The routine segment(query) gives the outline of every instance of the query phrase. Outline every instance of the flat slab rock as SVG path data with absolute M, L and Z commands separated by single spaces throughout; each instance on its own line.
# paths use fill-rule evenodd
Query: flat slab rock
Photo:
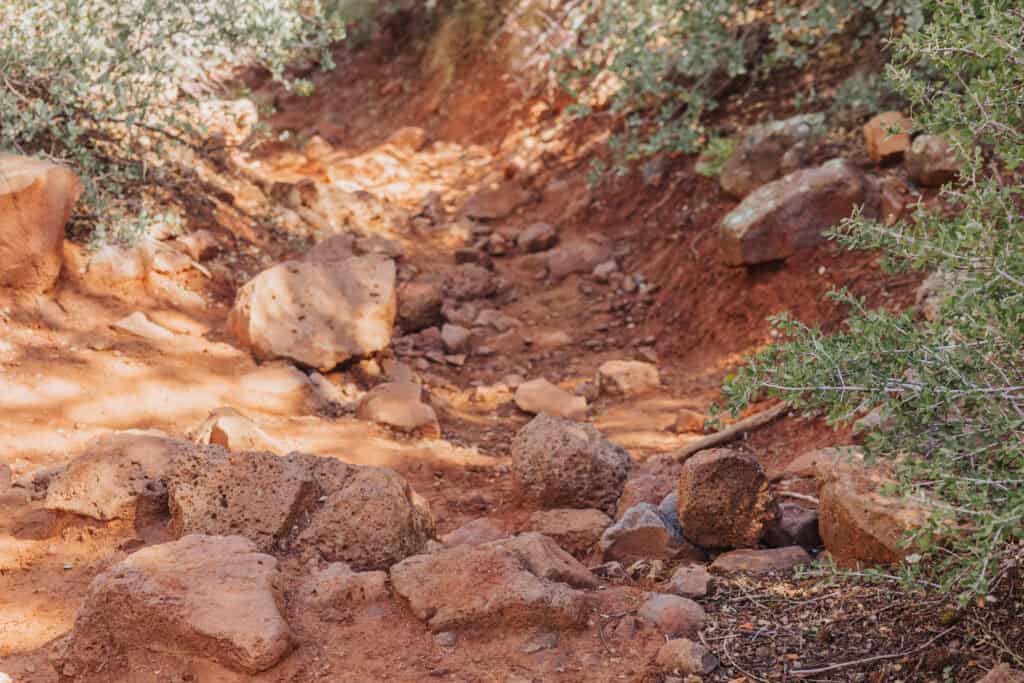
M 149 650 L 208 659 L 240 672 L 255 673 L 271 668 L 291 650 L 291 632 L 280 612 L 279 568 L 274 557 L 258 553 L 253 543 L 241 537 L 217 537 L 192 534 L 177 541 L 144 548 L 97 576 L 91 583 L 71 634 L 57 647 L 57 668 L 63 676 L 73 680 L 106 667 L 130 650 Z
M 711 568 L 713 572 L 725 574 L 741 572 L 752 573 L 761 573 L 791 570 L 801 565 L 809 563 L 812 559 L 805 549 L 799 546 L 758 550 L 752 549 L 736 550 L 722 554 L 712 563 Z
M 526 413 L 535 414 L 540 414 L 544 413 L 558 417 L 581 421 L 586 419 L 588 404 L 584 397 L 571 394 L 543 378 L 539 378 L 521 384 L 515 391 L 514 400 L 517 406 Z
M 159 433 L 136 431 L 131 431 L 100 437 L 89 442 L 84 453 L 71 461 L 65 469 L 51 479 L 48 486 L 44 506 L 49 510 L 71 513 L 105 522 L 120 519 L 128 521 L 140 521 L 143 514 L 161 507 L 166 496 L 166 475 L 174 458 L 192 447 L 188 442 L 170 439 Z
M 399 431 L 427 438 L 438 438 L 442 435 L 435 410 L 421 400 L 423 392 L 421 385 L 411 381 L 399 381 L 381 384 L 375 387 L 364 396 L 357 407 L 356 416 L 363 419 L 372 421 Z
M 425 555 L 412 556 L 390 568 L 394 591 L 408 601 L 415 615 L 436 631 L 485 626 L 517 627 L 580 628 L 586 620 L 587 603 L 584 593 L 573 588 L 594 588 L 597 581 L 589 571 L 547 537 L 531 533 L 478 546 L 460 546 Z

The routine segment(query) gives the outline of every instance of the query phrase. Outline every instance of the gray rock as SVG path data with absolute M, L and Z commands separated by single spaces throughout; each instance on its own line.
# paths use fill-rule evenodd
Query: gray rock
M 711 575 L 703 565 L 695 564 L 680 567 L 675 571 L 666 588 L 669 593 L 689 598 L 698 598 L 705 597 L 708 592 L 708 585 L 711 579 Z
M 820 114 L 810 114 L 754 126 L 749 129 L 735 151 L 725 164 L 720 175 L 721 186 L 728 193 L 738 198 L 743 198 L 758 188 L 775 179 L 802 166 L 811 146 L 824 131 L 824 116 Z
M 807 550 L 812 550 L 822 547 L 822 541 L 818 528 L 818 514 L 816 510 L 808 509 L 792 503 L 781 503 L 778 507 L 778 516 L 766 525 L 763 537 L 763 543 L 772 548 L 782 548 L 790 546 L 800 546 Z
M 700 560 L 704 558 L 703 553 L 682 539 L 672 534 L 654 505 L 647 503 L 641 503 L 626 511 L 618 522 L 606 529 L 601 538 L 600 545 L 604 558 L 608 560 L 619 560 L 627 563 L 644 559 L 676 559 L 684 557 L 689 559 Z
M 961 169 L 961 164 L 952 146 L 942 136 L 928 135 L 922 135 L 915 139 L 906 153 L 905 164 L 909 176 L 914 182 L 927 187 L 938 187 L 955 179 Z

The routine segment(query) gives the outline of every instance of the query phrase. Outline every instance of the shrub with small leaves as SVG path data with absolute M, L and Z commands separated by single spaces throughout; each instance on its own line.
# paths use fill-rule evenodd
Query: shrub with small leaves
M 331 66 L 327 45 L 343 36 L 344 24 L 338 14 L 326 11 L 318 0 L 241 0 L 229 3 L 218 0 L 5 0 L 0 6 L 0 148 L 71 163 L 86 185 L 83 215 L 103 236 L 127 236 L 138 231 L 136 218 L 144 211 L 141 188 L 162 180 L 171 146 L 194 146 L 203 136 L 194 114 L 202 90 L 181 86 L 200 82 L 206 73 L 245 63 L 260 63 L 281 79 L 288 61 L 300 52 L 318 52 L 324 66 Z
M 934 314 L 923 320 L 911 313 L 871 310 L 845 291 L 832 294 L 853 311 L 843 330 L 832 336 L 781 315 L 774 320 L 787 341 L 761 353 L 724 387 L 734 409 L 765 392 L 787 399 L 801 409 L 824 412 L 833 420 L 846 421 L 875 408 L 885 412 L 885 424 L 866 441 L 872 455 L 895 457 L 904 495 L 925 497 L 941 505 L 933 521 L 908 540 L 929 556 L 940 586 L 966 600 L 983 593 L 1019 559 L 1024 539 L 1024 180 L 1024 8 L 1012 0 L 949 0 L 932 4 L 930 22 L 903 35 L 895 45 L 895 60 L 887 70 L 891 82 L 912 104 L 912 116 L 920 129 L 946 137 L 964 164 L 958 181 L 943 190 L 954 217 L 922 208 L 895 227 L 858 218 L 845 223 L 835 233 L 849 247 L 882 249 L 890 267 L 938 271 L 942 283 Z M 907 577 L 917 577 L 922 569 L 907 566 Z M 921 69 L 938 77 L 931 80 L 920 79 Z M 947 519 L 958 522 L 951 534 Z

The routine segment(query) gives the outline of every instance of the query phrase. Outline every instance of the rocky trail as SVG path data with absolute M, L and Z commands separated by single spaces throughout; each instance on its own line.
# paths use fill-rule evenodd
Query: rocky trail
M 871 253 L 848 253 L 817 235 L 860 203 L 883 215 L 934 193 L 923 170 L 873 161 L 897 153 L 841 137 L 808 138 L 790 111 L 772 112 L 789 126 L 753 129 L 721 181 L 694 173 L 695 158 L 664 158 L 595 189 L 587 184 L 587 163 L 603 140 L 600 132 L 561 117 L 558 98 L 525 97 L 494 63 L 475 64 L 456 88 L 415 87 L 416 61 L 366 52 L 338 55 L 342 68 L 313 76 L 317 92 L 304 99 L 248 76 L 252 101 L 278 105 L 269 127 L 291 138 L 196 164 L 196 187 L 186 232 L 96 251 L 64 241 L 62 276 L 47 294 L 12 294 L 0 310 L 0 667 L 0 681 L 178 682 L 189 681 L 913 681 L 976 680 L 1022 641 L 1012 602 L 950 617 L 944 597 L 904 593 L 887 584 L 837 582 L 793 570 L 827 551 L 840 564 L 892 562 L 904 553 L 894 542 L 920 511 L 878 493 L 883 474 L 857 461 L 852 431 L 790 412 L 682 463 L 671 455 L 715 431 L 704 425 L 725 376 L 772 338 L 767 316 L 783 311 L 833 328 L 845 312 L 822 294 L 846 286 L 873 305 L 912 306 L 920 281 L 884 273 Z M 247 138 L 256 107 L 235 102 L 210 121 L 226 140 Z M 734 112 L 737 132 L 766 117 Z

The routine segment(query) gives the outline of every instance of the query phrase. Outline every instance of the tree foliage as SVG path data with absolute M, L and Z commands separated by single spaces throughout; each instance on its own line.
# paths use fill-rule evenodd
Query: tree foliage
M 834 420 L 848 420 L 868 410 L 880 409 L 887 420 L 866 444 L 874 455 L 896 457 L 904 495 L 939 501 L 939 512 L 913 539 L 920 549 L 933 551 L 943 586 L 966 598 L 985 592 L 1007 558 L 1024 538 L 1024 191 L 1020 178 L 1024 153 L 1024 9 L 1011 0 L 960 0 L 933 3 L 929 22 L 897 39 L 888 73 L 891 83 L 911 102 L 918 129 L 946 136 L 965 162 L 960 181 L 944 189 L 944 198 L 953 211 L 939 214 L 920 208 L 912 217 L 892 227 L 864 219 L 850 220 L 836 231 L 837 238 L 851 247 L 883 250 L 891 267 L 938 272 L 945 291 L 933 320 L 870 309 L 843 291 L 832 295 L 850 305 L 852 314 L 841 333 L 830 335 L 780 315 L 775 321 L 787 341 L 761 353 L 725 387 L 734 409 L 766 391 L 809 410 L 824 410 Z M 922 68 L 934 78 L 919 78 Z
M 0 8 L 0 148 L 47 157 L 73 164 L 86 184 L 85 210 L 100 227 L 115 233 L 139 221 L 138 186 L 161 179 L 169 146 L 194 144 L 201 132 L 193 114 L 203 92 L 182 87 L 210 70 L 245 63 L 261 63 L 280 79 L 288 61 L 300 51 L 318 51 L 329 66 L 328 43 L 343 36 L 345 18 L 338 6 L 324 6 L 317 0 L 240 0 L 228 3 L 221 0 L 4 0 Z

